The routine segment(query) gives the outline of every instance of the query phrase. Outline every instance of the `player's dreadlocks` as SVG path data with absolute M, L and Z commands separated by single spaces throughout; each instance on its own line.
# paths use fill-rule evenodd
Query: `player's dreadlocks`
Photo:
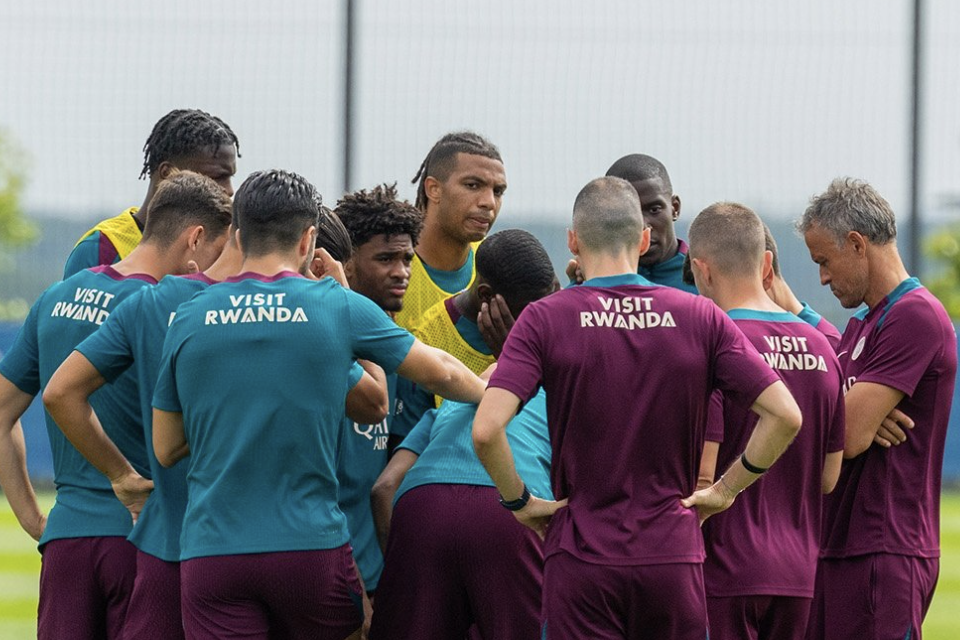
M 427 177 L 431 176 L 441 181 L 447 180 L 454 166 L 453 161 L 457 153 L 463 153 L 483 156 L 502 163 L 500 152 L 496 146 L 478 134 L 468 131 L 447 133 L 439 140 L 435 144 L 428 153 L 411 183 L 418 183 L 416 206 L 421 210 L 425 210 L 427 201 L 424 184 Z
M 144 154 L 144 163 L 140 178 L 152 176 L 162 162 L 191 155 L 212 146 L 215 150 L 225 144 L 233 144 L 240 158 L 238 138 L 226 123 L 219 118 L 197 109 L 180 109 L 171 111 L 156 123 L 143 148 Z
M 408 234 L 416 247 L 423 224 L 423 213 L 407 201 L 397 199 L 396 183 L 379 185 L 370 190 L 362 190 L 344 196 L 338 201 L 335 211 L 346 228 L 350 235 L 354 248 L 361 246 L 375 236 L 383 234 L 389 237 Z

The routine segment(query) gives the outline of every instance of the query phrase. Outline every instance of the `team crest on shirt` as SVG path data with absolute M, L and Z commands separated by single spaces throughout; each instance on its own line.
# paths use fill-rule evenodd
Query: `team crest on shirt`
M 856 344 L 854 349 L 851 355 L 851 359 L 855 360 L 861 355 L 863 351 L 865 346 L 866 336 L 862 336 Z

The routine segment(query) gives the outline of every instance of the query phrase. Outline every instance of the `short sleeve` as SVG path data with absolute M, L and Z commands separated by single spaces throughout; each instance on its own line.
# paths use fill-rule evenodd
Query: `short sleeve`
M 348 310 L 353 352 L 356 357 L 372 361 L 381 366 L 387 374 L 394 373 L 410 351 L 415 339 L 409 332 L 398 326 L 374 301 L 346 289 Z
M 0 373 L 19 389 L 23 392 L 33 396 L 37 395 L 41 389 L 39 363 L 38 320 L 40 307 L 43 299 L 43 294 L 33 306 L 18 333 L 13 345 L 0 362 Z
M 351 366 L 348 375 L 348 390 L 353 390 L 363 377 L 364 371 L 362 365 L 354 361 Z
M 724 408 L 723 393 L 715 389 L 711 395 L 707 415 L 707 419 L 705 433 L 705 440 L 718 443 L 722 443 L 724 439 Z
M 181 329 L 183 325 L 177 317 L 174 321 L 166 335 L 162 352 L 157 382 L 154 392 L 152 406 L 159 410 L 177 413 L 182 413 L 182 408 L 176 383 L 176 358 L 182 345 Z
M 942 327 L 933 311 L 925 301 L 920 300 L 915 303 L 902 300 L 893 305 L 877 331 L 875 342 L 871 345 L 860 373 L 857 377 L 857 382 L 869 382 L 887 386 L 911 396 L 933 360 L 942 351 Z
M 418 455 L 421 455 L 429 443 L 431 434 L 438 410 L 432 409 L 427 411 L 416 425 L 397 448 L 409 450 Z
M 100 265 L 100 246 L 101 234 L 98 230 L 91 234 L 79 242 L 73 249 L 66 260 L 63 276 L 64 280 L 85 269 L 95 267 Z
M 715 388 L 724 391 L 724 403 L 729 402 L 748 409 L 766 388 L 780 379 L 732 320 L 716 307 L 709 310 L 713 315 L 713 322 L 717 337 L 714 354 Z
M 508 335 L 496 369 L 487 386 L 501 388 L 511 392 L 525 402 L 529 401 L 536 393 L 541 383 L 543 372 L 543 357 L 541 336 L 542 320 L 539 305 L 534 304 L 528 307 L 520 316 Z
M 94 367 L 107 382 L 112 382 L 131 366 L 134 360 L 130 330 L 137 321 L 141 307 L 142 292 L 147 289 L 142 289 L 121 302 L 98 329 L 79 344 L 76 348 Z

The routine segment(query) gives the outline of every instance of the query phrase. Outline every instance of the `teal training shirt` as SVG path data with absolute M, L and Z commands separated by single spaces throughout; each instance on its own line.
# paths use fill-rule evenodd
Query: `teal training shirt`
M 129 539 L 140 551 L 169 562 L 180 561 L 179 539 L 187 500 L 186 479 L 187 461 L 182 460 L 169 469 L 161 466 L 155 456 L 152 443 L 152 400 L 159 370 L 164 337 L 178 307 L 214 282 L 200 273 L 184 277 L 167 276 L 156 286 L 143 288 L 122 302 L 100 328 L 77 347 L 109 384 L 129 370 L 137 384 L 143 440 L 146 446 L 154 488 L 146 502 Z
M 682 240 L 678 239 L 678 252 L 671 258 L 661 263 L 650 266 L 639 265 L 638 273 L 652 283 L 675 288 L 695 295 L 699 294 L 696 287 L 685 283 L 682 276 L 683 263 L 688 252 L 688 245 Z
M 180 307 L 166 337 L 153 406 L 163 411 L 182 412 L 185 435 L 191 451 L 187 473 L 188 499 L 181 538 L 181 560 L 207 556 L 336 548 L 348 542 L 346 520 L 338 505 L 337 452 L 350 373 L 356 358 L 374 361 L 391 374 L 404 359 L 415 339 L 391 320 L 373 301 L 343 288 L 330 278 L 315 282 L 288 271 L 270 277 L 245 273 L 205 290 Z
M 32 395 L 39 394 L 57 369 L 80 342 L 100 327 L 123 300 L 156 280 L 146 275 L 123 276 L 110 266 L 82 271 L 48 288 L 34 304 L 11 349 L 0 363 L 0 373 L 22 391 Z M 55 484 L 57 493 L 40 545 L 56 539 L 129 535 L 132 524 L 130 513 L 117 499 L 107 478 L 92 466 L 69 442 L 46 411 L 44 416 L 53 455 Z M 135 381 L 132 376 L 120 376 L 114 385 L 105 386 L 90 396 L 90 402 L 105 431 L 140 474 L 150 478 L 142 433 Z
M 457 293 L 467 288 L 473 275 L 474 255 L 474 249 L 471 247 L 467 258 L 463 266 L 455 270 L 451 271 L 442 270 L 431 267 L 425 261 L 421 260 L 422 265 L 434 283 L 443 290 L 448 292 Z
M 396 494 L 395 503 L 406 491 L 425 484 L 459 484 L 479 486 L 495 486 L 476 455 L 472 439 L 472 427 L 477 405 L 446 401 L 439 409 L 426 415 L 399 447 L 419 454 L 417 461 L 407 473 Z M 547 424 L 545 394 L 541 389 L 509 423 L 506 432 L 512 450 L 517 471 L 533 495 L 552 501 L 553 495 L 550 486 L 550 471 L 551 449 Z
M 385 419 L 377 424 L 361 425 L 344 416 L 338 460 L 337 475 L 340 486 L 339 505 L 347 520 L 351 544 L 366 590 L 371 591 L 376 590 L 383 567 L 383 557 L 376 535 L 370 498 L 373 485 L 387 464 L 388 458 L 387 444 L 391 424 L 396 411 L 396 392 L 397 376 L 393 373 L 387 377 L 389 398 L 389 412 Z

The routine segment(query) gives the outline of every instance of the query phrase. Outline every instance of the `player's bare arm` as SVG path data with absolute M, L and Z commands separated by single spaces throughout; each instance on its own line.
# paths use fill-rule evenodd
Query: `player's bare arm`
M 141 477 L 105 432 L 89 401 L 89 397 L 105 384 L 105 380 L 87 358 L 77 351 L 73 351 L 55 372 L 43 393 L 43 401 L 48 411 L 69 441 L 90 463 L 108 478 L 118 498 L 131 513 L 135 523 L 153 487 L 153 482 Z
M 363 360 L 357 360 L 365 372 L 360 380 L 347 394 L 345 412 L 348 417 L 359 424 L 376 424 L 383 420 L 389 412 L 389 403 L 387 377 L 382 368 L 374 363 Z
M 159 463 L 165 467 L 170 467 L 190 453 L 189 445 L 186 440 L 183 423 L 183 415 L 179 412 L 171 412 L 153 408 L 153 441 L 154 451 Z
M 34 539 L 39 541 L 46 524 L 46 516 L 41 510 L 27 472 L 25 439 L 19 419 L 29 406 L 34 396 L 22 391 L 4 377 L 0 375 L 0 485 L 21 527 Z
M 845 395 L 846 424 L 844 458 L 848 459 L 858 456 L 869 448 L 880 430 L 884 425 L 891 413 L 904 396 L 903 392 L 881 384 L 866 382 L 856 382 Z M 901 429 L 896 436 L 888 423 L 886 431 L 899 444 L 906 437 Z
M 801 427 L 802 417 L 798 406 L 782 381 L 776 381 L 764 390 L 758 397 L 751 408 L 760 418 L 741 457 L 710 487 L 698 491 L 681 501 L 684 507 L 697 507 L 701 523 L 709 517 L 730 507 L 738 494 L 758 479 L 780 456 L 793 440 Z
M 716 468 L 720 445 L 720 442 L 705 441 L 701 457 L 701 461 L 698 474 L 697 489 L 704 489 L 714 484 L 715 478 Z
M 823 494 L 828 494 L 833 491 L 839 478 L 843 457 L 843 451 L 838 451 L 826 454 L 821 480 L 821 490 Z
M 479 403 L 486 387 L 486 383 L 450 354 L 415 340 L 406 357 L 397 369 L 397 373 L 441 397 L 461 402 Z
M 371 504 L 377 538 L 382 552 L 386 553 L 386 545 L 388 540 L 393 509 L 393 502 L 395 494 L 407 473 L 419 457 L 416 453 L 407 449 L 398 449 L 391 458 L 373 486 L 371 492 Z
M 478 408 L 473 427 L 473 440 L 476 453 L 496 486 L 504 502 L 514 502 L 529 494 L 523 481 L 517 473 L 511 449 L 506 434 L 506 426 L 520 408 L 520 398 L 508 391 L 494 387 L 487 390 Z M 520 509 L 512 512 L 518 521 L 534 531 L 543 539 L 553 514 L 567 503 L 566 499 L 559 501 L 551 501 L 529 496 L 528 502 Z

